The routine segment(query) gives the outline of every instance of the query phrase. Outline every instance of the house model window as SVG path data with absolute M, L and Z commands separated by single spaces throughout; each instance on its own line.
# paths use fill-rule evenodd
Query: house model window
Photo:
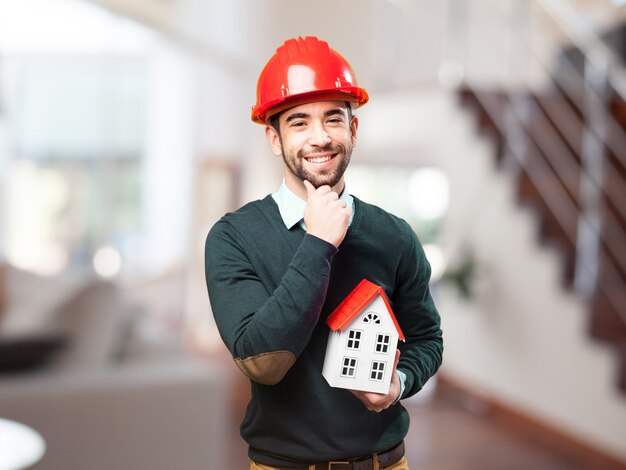
M 385 362 L 373 361 L 372 363 L 370 375 L 370 379 L 374 381 L 383 381 L 385 368 L 386 364 Z
M 363 321 L 364 323 L 368 323 L 381 324 L 381 322 L 380 318 L 376 313 L 370 312 L 363 317 Z
M 364 279 L 339 305 L 327 319 L 330 330 L 325 359 L 322 373 L 328 383 L 333 387 L 382 393 L 387 393 L 392 375 L 389 370 L 393 371 L 393 366 L 397 341 L 405 339 L 384 291 L 381 287 Z
M 347 349 L 358 350 L 360 349 L 360 345 L 362 333 L 362 331 L 358 330 L 349 330 L 348 334 L 348 338 L 346 347 Z
M 350 357 L 343 357 L 343 365 L 341 375 L 343 377 L 354 378 L 356 370 L 357 363 L 357 359 Z
M 375 350 L 377 353 L 381 353 L 385 354 L 389 352 L 390 335 L 386 334 L 378 334 L 377 336 Z

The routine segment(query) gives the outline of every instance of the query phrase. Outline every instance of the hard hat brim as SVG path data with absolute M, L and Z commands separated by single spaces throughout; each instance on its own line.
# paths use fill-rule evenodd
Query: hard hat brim
M 308 93 L 300 94 L 266 103 L 262 108 L 255 105 L 252 109 L 251 118 L 255 123 L 266 125 L 271 117 L 285 110 L 304 104 L 321 101 L 348 101 L 354 103 L 356 109 L 368 102 L 369 98 L 368 94 L 363 88 L 357 87 L 347 87 L 344 89 L 337 89 L 329 91 L 315 91 Z

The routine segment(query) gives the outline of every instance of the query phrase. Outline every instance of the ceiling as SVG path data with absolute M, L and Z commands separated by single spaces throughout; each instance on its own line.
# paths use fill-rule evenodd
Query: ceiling
M 512 22 L 523 26 L 523 19 L 518 18 L 521 5 L 528 5 L 527 0 L 451 0 L 445 1 L 413 0 L 319 0 L 315 2 L 301 2 L 285 0 L 122 0 L 88 0 L 157 30 L 188 50 L 206 57 L 238 75 L 258 73 L 275 48 L 287 38 L 302 35 L 316 35 L 327 40 L 331 45 L 350 60 L 361 81 L 374 91 L 383 91 L 412 88 L 438 82 L 441 65 L 447 59 L 458 59 L 467 43 L 477 43 L 469 37 L 473 33 L 466 20 L 479 32 L 478 49 L 500 46 L 497 39 L 510 32 Z M 624 18 L 626 7 L 616 7 L 611 0 L 570 0 L 582 17 L 603 29 L 613 21 Z M 532 11 L 534 28 L 552 29 L 551 34 L 563 37 L 557 22 L 545 20 L 542 8 L 536 5 Z M 555 2 L 542 0 L 534 4 Z M 493 67 L 500 67 L 497 60 Z

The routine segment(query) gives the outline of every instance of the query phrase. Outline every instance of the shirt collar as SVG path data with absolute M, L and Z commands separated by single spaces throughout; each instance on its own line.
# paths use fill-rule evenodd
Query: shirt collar
M 296 195 L 288 188 L 284 180 L 277 192 L 273 193 L 272 196 L 278 206 L 281 217 L 287 229 L 293 228 L 296 224 L 300 224 L 302 228 L 305 228 L 303 217 L 306 206 L 306 202 Z M 352 214 L 350 220 L 350 224 L 354 215 L 354 198 L 349 194 L 344 185 L 344 190 L 340 197 L 352 210 Z

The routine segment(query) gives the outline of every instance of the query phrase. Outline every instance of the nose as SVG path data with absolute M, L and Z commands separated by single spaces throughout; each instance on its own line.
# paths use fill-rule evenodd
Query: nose
M 309 143 L 314 146 L 324 146 L 331 142 L 331 138 L 324 126 L 320 123 L 313 125 L 311 131 L 311 135 L 309 139 Z

